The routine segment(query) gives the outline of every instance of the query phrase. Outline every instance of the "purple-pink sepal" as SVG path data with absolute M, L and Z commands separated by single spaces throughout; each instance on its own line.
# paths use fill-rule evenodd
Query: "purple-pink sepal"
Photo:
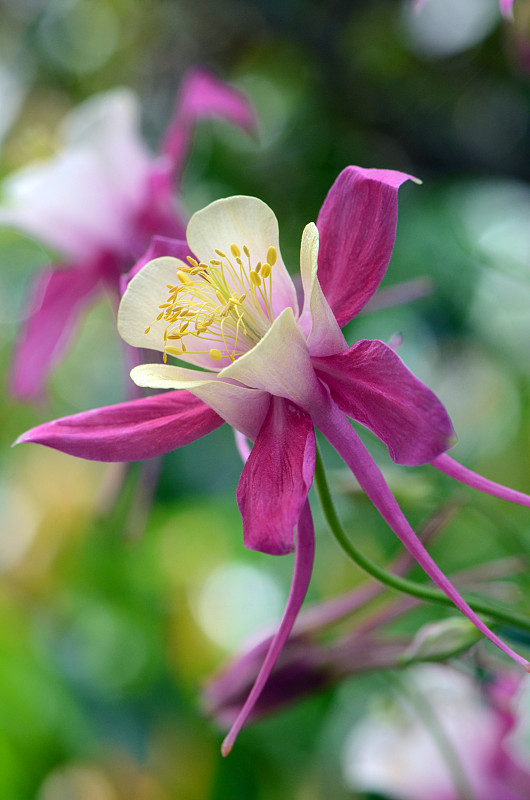
M 224 422 L 212 409 L 189 392 L 182 390 L 143 398 L 76 414 L 34 427 L 20 436 L 14 444 L 29 442 L 42 444 L 72 455 L 91 460 L 111 462 L 125 462 L 142 460 L 165 454 L 171 450 L 194 441 L 219 427 Z
M 315 435 L 312 421 L 308 414 L 282 398 L 271 397 L 269 411 L 243 469 L 237 490 L 237 500 L 243 523 L 244 542 L 248 548 L 275 555 L 285 554 L 294 550 L 294 532 L 313 479 L 315 460 Z
M 321 208 L 316 222 L 320 237 L 320 246 L 318 260 L 318 278 L 324 294 L 334 313 L 340 326 L 344 326 L 362 309 L 374 294 L 386 272 L 394 246 L 397 222 L 397 192 L 402 183 L 409 179 L 416 180 L 409 175 L 391 170 L 366 169 L 350 166 L 341 172 L 332 186 Z
M 455 435 L 450 419 L 444 407 L 432 391 L 409 370 L 392 348 L 378 340 L 361 340 L 342 353 L 324 358 L 312 358 L 313 364 L 320 378 L 326 382 L 336 403 L 343 412 L 367 427 L 386 444 L 393 460 L 398 463 L 409 465 L 417 465 L 429 462 L 445 451 L 454 443 Z

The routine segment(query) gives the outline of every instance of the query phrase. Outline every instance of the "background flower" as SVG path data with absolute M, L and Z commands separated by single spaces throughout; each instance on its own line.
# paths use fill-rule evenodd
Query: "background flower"
M 34 399 L 40 395 L 47 375 L 74 335 L 80 313 L 98 291 L 106 289 L 116 296 L 119 291 L 121 274 L 129 271 L 155 234 L 182 237 L 185 227 L 185 217 L 175 196 L 189 150 L 195 121 L 217 115 L 249 132 L 256 127 L 254 113 L 245 97 L 203 70 L 195 70 L 185 77 L 157 158 L 151 154 L 140 136 L 140 109 L 138 100 L 130 90 L 119 89 L 91 98 L 66 116 L 58 133 L 59 152 L 49 160 L 31 164 L 10 176 L 4 183 L 4 201 L 0 211 L 0 223 L 33 235 L 58 252 L 63 263 L 42 272 L 32 288 L 27 321 L 17 346 L 12 373 L 12 392 L 20 398 Z

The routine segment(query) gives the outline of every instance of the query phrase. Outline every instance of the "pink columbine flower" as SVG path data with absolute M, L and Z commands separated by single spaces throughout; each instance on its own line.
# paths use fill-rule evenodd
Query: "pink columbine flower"
M 500 11 L 504 17 L 511 17 L 513 14 L 513 10 L 514 0 L 499 0 Z M 424 5 L 427 0 L 413 0 L 413 5 L 415 9 L 419 9 L 420 7 Z
M 13 227 L 38 238 L 59 254 L 59 264 L 40 273 L 32 288 L 25 325 L 16 348 L 11 378 L 11 390 L 20 399 L 35 399 L 40 396 L 48 374 L 71 340 L 83 309 L 100 290 L 109 289 L 119 301 L 120 278 L 146 249 L 154 234 L 182 238 L 185 231 L 185 218 L 174 198 L 188 153 L 195 121 L 204 117 L 219 116 L 249 132 L 255 125 L 254 113 L 244 95 L 201 69 L 193 71 L 184 79 L 174 112 L 157 156 L 151 153 L 141 137 L 139 124 L 140 110 L 135 94 L 126 89 L 117 89 L 91 98 L 68 114 L 58 132 L 61 150 L 49 160 L 32 164 L 11 175 L 3 184 L 3 201 L 0 207 L 0 224 Z
M 513 675 L 498 675 L 492 683 L 480 686 L 467 674 L 446 666 L 422 665 L 407 671 L 397 686 L 393 699 L 373 708 L 352 730 L 346 740 L 342 756 L 343 770 L 346 783 L 356 790 L 387 794 L 397 800 L 459 800 L 465 796 L 479 800 L 527 800 L 530 777 L 527 764 L 526 769 L 517 764 L 510 752 L 508 739 L 518 717 L 518 710 L 513 703 Z
M 458 465 L 444 453 L 455 442 L 452 426 L 445 409 L 435 395 L 409 371 L 392 348 L 380 341 L 359 341 L 349 348 L 340 329 L 364 307 L 379 285 L 387 269 L 395 240 L 398 187 L 411 176 L 393 171 L 347 167 L 335 181 L 314 224 L 308 224 L 302 235 L 300 263 L 304 302 L 299 306 L 294 285 L 281 257 L 277 219 L 267 205 L 254 197 L 232 197 L 220 200 L 193 215 L 187 227 L 187 244 L 195 256 L 187 262 L 166 256 L 147 263 L 129 283 L 119 309 L 118 328 L 125 341 L 138 348 L 150 348 L 193 365 L 200 370 L 164 363 L 135 366 L 131 374 L 137 385 L 172 391 L 52 421 L 28 431 L 18 440 L 38 442 L 80 457 L 106 461 L 130 461 L 156 456 L 193 441 L 226 422 L 254 443 L 236 491 L 247 547 L 276 555 L 296 550 L 293 580 L 285 612 L 252 690 L 222 747 L 226 755 L 254 704 L 291 629 L 306 592 L 313 564 L 314 540 L 312 520 L 307 498 L 315 466 L 315 426 L 325 435 L 351 469 L 358 482 L 395 533 L 433 581 L 482 632 L 524 668 L 529 663 L 506 645 L 481 621 L 434 562 L 404 516 L 379 469 L 347 417 L 364 424 L 386 444 L 394 462 L 409 465 L 431 463 L 465 483 L 528 506 L 529 496 L 495 484 Z

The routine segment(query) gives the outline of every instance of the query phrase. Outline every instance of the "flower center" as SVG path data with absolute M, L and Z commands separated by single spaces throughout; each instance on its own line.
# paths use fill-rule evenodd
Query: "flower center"
M 188 257 L 189 266 L 179 265 L 176 272 L 178 281 L 176 285 L 167 285 L 169 292 L 166 302 L 159 306 L 160 310 L 156 323 L 163 320 L 166 324 L 164 335 L 164 364 L 167 360 L 167 355 L 201 354 L 208 350 L 211 359 L 215 361 L 228 358 L 233 361 L 257 344 L 270 327 L 274 319 L 272 305 L 272 269 L 277 259 L 277 250 L 272 246 L 268 248 L 265 262 L 258 261 L 253 265 L 249 248 L 245 245 L 239 246 L 233 242 L 230 247 L 230 256 L 221 250 L 215 249 L 218 258 L 213 259 L 207 264 Z

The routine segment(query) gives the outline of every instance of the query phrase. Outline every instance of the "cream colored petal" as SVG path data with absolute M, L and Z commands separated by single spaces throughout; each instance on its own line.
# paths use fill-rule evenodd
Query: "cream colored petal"
M 292 309 L 288 308 L 281 313 L 263 339 L 250 351 L 222 370 L 219 374 L 221 378 L 235 380 L 247 386 L 264 390 L 272 394 L 289 399 L 309 412 L 315 402 L 319 402 L 323 389 L 313 369 L 304 335 L 296 323 Z
M 117 323 L 120 335 L 131 346 L 151 349 L 163 352 L 164 348 L 164 333 L 166 324 L 163 320 L 156 322 L 157 317 L 161 310 L 159 306 L 167 301 L 169 291 L 166 284 L 174 285 L 178 284 L 177 269 L 183 264 L 178 259 L 167 257 L 161 257 L 146 264 L 133 278 L 129 283 L 119 306 Z M 144 332 L 150 327 L 149 333 Z
M 134 368 L 131 372 L 131 377 L 138 386 L 160 389 L 185 389 L 201 399 L 229 424 L 253 441 L 256 437 L 268 411 L 270 397 L 267 392 L 236 385 L 218 379 L 215 373 L 208 373 L 162 364 L 146 364 Z
M 300 259 L 301 276 L 304 293 L 304 304 L 302 312 L 298 320 L 298 324 L 306 336 L 309 353 L 313 356 L 322 356 L 335 354 L 347 348 L 347 344 L 335 317 L 322 291 L 317 275 L 318 263 L 319 234 L 315 223 L 309 223 L 304 230 L 302 237 Z
M 273 310 L 276 316 L 285 308 L 290 306 L 296 314 L 298 309 L 295 288 L 280 255 L 278 223 L 272 210 L 263 202 L 255 197 L 243 196 L 235 196 L 216 201 L 193 215 L 188 224 L 187 237 L 189 246 L 201 261 L 220 258 L 214 250 L 222 250 L 231 260 L 230 247 L 234 243 L 240 248 L 244 264 L 247 264 L 243 251 L 243 244 L 249 248 L 253 268 L 259 260 L 263 263 L 267 260 L 267 250 L 272 246 L 276 249 L 278 256 L 276 263 L 272 269 Z

